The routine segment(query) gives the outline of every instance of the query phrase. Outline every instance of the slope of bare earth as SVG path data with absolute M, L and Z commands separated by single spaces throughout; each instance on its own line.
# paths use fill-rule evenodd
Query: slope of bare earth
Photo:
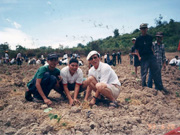
M 117 65 L 113 68 L 117 74 L 122 85 L 121 88 L 121 92 L 118 98 L 119 103 L 119 107 L 115 109 L 109 109 L 107 104 L 101 103 L 90 108 L 87 104 L 83 103 L 82 93 L 79 98 L 83 104 L 78 106 L 70 107 L 68 106 L 68 102 L 61 100 L 60 95 L 52 90 L 49 97 L 53 99 L 52 111 L 44 112 L 44 109 L 49 108 L 42 103 L 28 102 L 24 99 L 25 90 L 27 89 L 26 84 L 34 75 L 40 65 L 29 65 L 23 64 L 21 69 L 14 65 L 9 66 L 5 65 L 0 66 L 0 135 L 6 134 L 9 135 L 13 134 L 17 135 L 56 134 L 93 134 L 115 134 L 126 135 L 124 134 L 143 135 L 152 134 L 156 135 L 165 133 L 180 126 L 180 70 L 175 67 L 167 66 L 165 71 L 162 72 L 163 85 L 172 93 L 169 95 L 165 95 L 161 92 L 156 93 L 155 89 L 141 87 L 140 73 L 138 73 L 139 78 L 134 77 L 134 67 L 130 65 L 128 55 L 122 57 L 122 64 Z M 50 120 L 49 113 L 57 115 L 58 119 L 61 115 L 62 117 L 59 122 L 55 119 Z M 166 53 L 167 58 L 171 59 L 179 53 Z M 85 77 L 87 72 L 87 62 L 85 66 L 81 66 Z M 61 70 L 63 66 L 58 66 Z M 84 62 L 85 58 L 83 58 Z

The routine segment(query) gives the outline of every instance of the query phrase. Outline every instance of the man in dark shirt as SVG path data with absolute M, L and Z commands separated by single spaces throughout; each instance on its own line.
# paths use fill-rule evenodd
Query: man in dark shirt
M 135 45 L 134 47 L 136 40 L 136 38 L 132 38 L 132 41 L 133 45 L 131 49 L 131 54 L 134 55 L 134 63 L 136 78 L 137 76 L 137 71 L 139 65 L 140 67 L 140 62 L 138 58 L 137 53 L 135 51 Z
M 117 53 L 118 65 L 120 63 L 121 65 L 121 53 L 120 49 Z
M 152 41 L 152 37 L 149 35 L 147 33 L 148 27 L 147 29 L 147 24 L 144 24 L 144 23 L 140 25 L 141 34 L 143 34 L 137 38 L 135 44 L 135 49 L 137 53 L 138 57 L 141 62 L 141 71 L 142 87 L 147 86 L 146 83 L 146 76 L 149 68 L 151 71 L 153 80 L 154 80 L 155 85 L 157 89 L 158 90 L 162 90 L 167 94 L 169 93 L 163 86 L 160 71 L 160 69 L 157 62 L 155 55 L 153 54 Z
M 116 55 L 115 50 L 113 50 L 112 57 L 113 62 L 113 66 L 116 66 Z

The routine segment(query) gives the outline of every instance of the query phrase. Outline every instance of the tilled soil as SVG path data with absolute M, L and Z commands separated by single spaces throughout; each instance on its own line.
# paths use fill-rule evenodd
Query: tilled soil
M 0 135 L 6 134 L 9 135 L 13 134 L 18 135 L 61 134 L 65 135 L 76 134 L 80 135 L 91 134 L 93 135 L 98 134 L 117 134 L 124 135 L 128 134 L 137 135 L 143 135 L 152 134 L 150 135 L 164 134 L 180 126 L 180 70 L 175 67 L 167 66 L 165 70 L 162 71 L 162 78 L 164 86 L 170 91 L 169 96 L 160 91 L 157 92 L 154 88 L 142 88 L 141 85 L 140 73 L 138 73 L 138 79 L 134 74 L 134 67 L 130 65 L 128 55 L 122 57 L 122 64 L 117 65 L 113 68 L 117 74 L 122 85 L 121 88 L 121 92 L 118 98 L 119 103 L 119 107 L 115 109 L 109 109 L 108 104 L 104 103 L 100 103 L 90 108 L 87 103 L 83 102 L 83 93 L 78 96 L 82 104 L 71 107 L 68 105 L 68 101 L 63 101 L 58 93 L 52 91 L 49 97 L 53 100 L 53 105 L 49 106 L 53 109 L 48 112 L 43 111 L 49 107 L 43 103 L 27 102 L 24 98 L 25 89 L 27 89 L 26 84 L 34 75 L 36 71 L 41 65 L 27 65 L 25 62 L 20 69 L 15 65 L 0 65 Z M 83 58 L 85 65 L 80 67 L 83 71 L 86 78 L 88 69 L 87 62 L 85 62 L 85 58 Z M 167 58 L 171 59 L 179 53 L 166 53 Z M 56 115 L 57 119 L 50 119 L 50 115 Z M 64 66 L 58 66 L 61 70 Z M 141 72 L 139 68 L 137 72 Z

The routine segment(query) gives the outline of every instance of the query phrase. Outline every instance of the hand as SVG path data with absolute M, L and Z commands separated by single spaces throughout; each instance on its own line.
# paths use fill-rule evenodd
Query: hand
M 51 105 L 52 103 L 52 101 L 51 100 L 46 98 L 45 100 L 44 98 L 44 103 L 48 104 L 46 105 Z
M 141 57 L 139 57 L 139 61 L 141 61 Z
M 69 105 L 72 106 L 74 105 L 74 100 L 72 99 L 69 100 Z
M 60 76 L 58 76 L 59 80 L 59 82 L 62 81 L 62 77 Z
M 79 104 L 80 106 L 80 101 L 78 99 L 74 99 L 74 104 Z

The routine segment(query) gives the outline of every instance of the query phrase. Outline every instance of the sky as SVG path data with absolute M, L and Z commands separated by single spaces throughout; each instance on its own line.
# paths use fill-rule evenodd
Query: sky
M 148 26 L 155 26 L 155 18 L 158 19 L 160 14 L 161 14 L 163 18 L 162 21 L 167 21 L 168 23 L 171 18 L 175 21 L 180 22 L 180 10 L 179 6 L 180 4 L 180 0 L 0 0 L 0 44 L 8 42 L 10 49 L 14 50 L 16 49 L 16 45 L 20 45 L 26 48 L 38 48 L 44 46 L 50 46 L 55 49 L 60 47 L 67 48 L 76 47 L 78 43 L 85 45 L 90 42 L 94 40 L 103 39 L 110 36 L 114 35 L 113 30 L 118 29 L 120 34 L 130 33 L 137 29 L 141 23 L 148 23 Z

